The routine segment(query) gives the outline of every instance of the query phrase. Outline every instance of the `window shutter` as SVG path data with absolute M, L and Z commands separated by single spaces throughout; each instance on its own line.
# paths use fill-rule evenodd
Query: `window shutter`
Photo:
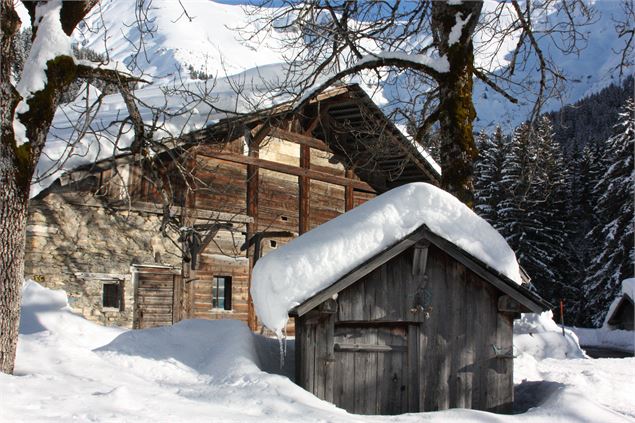
M 227 310 L 231 310 L 232 308 L 232 278 L 228 276 L 224 278 L 225 284 L 224 289 L 225 287 L 225 294 L 224 309 Z

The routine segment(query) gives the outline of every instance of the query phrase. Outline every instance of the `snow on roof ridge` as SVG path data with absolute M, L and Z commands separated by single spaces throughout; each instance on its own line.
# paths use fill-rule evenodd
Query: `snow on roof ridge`
M 306 233 L 260 259 L 253 270 L 251 291 L 256 311 L 262 322 L 281 337 L 288 318 L 288 311 L 332 284 L 351 270 L 402 239 L 424 224 L 435 234 L 456 245 L 516 283 L 521 284 L 521 276 L 515 255 L 502 236 L 484 220 L 453 196 L 437 187 L 426 183 L 412 183 L 393 189 Z

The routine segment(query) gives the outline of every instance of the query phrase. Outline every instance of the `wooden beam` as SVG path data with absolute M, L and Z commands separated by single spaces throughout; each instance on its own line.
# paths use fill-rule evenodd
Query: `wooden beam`
M 326 104 L 319 103 L 316 107 L 317 107 L 317 112 L 311 121 L 306 127 L 304 131 L 304 135 L 311 137 L 314 130 L 319 126 L 324 126 L 328 122 L 329 116 L 328 112 L 333 104 L 334 103 Z
M 299 186 L 299 226 L 298 231 L 301 235 L 309 230 L 310 196 L 310 180 L 307 176 L 301 175 L 298 180 Z M 310 168 L 310 147 L 306 145 L 300 145 L 300 168 L 307 170 Z
M 245 156 L 232 153 L 225 153 L 206 150 L 204 146 L 200 146 L 200 154 L 204 156 L 221 160 L 237 163 L 256 166 L 261 168 L 288 174 L 298 176 L 305 176 L 309 178 L 341 186 L 348 186 L 368 192 L 375 193 L 375 189 L 368 184 L 364 182 L 309 169 L 304 169 L 294 166 L 276 162 L 261 159 L 250 156 Z
M 321 151 L 332 152 L 326 143 L 320 139 L 290 131 L 280 128 L 272 128 L 269 135 L 273 137 L 279 138 L 283 140 L 292 142 L 310 147 Z
M 345 189 L 345 211 L 348 211 L 354 208 L 354 190 L 352 186 L 346 186 Z M 353 175 L 353 174 L 352 170 L 348 169 L 346 169 L 345 174 L 347 178 L 352 179 Z
M 249 217 L 253 218 L 253 222 L 247 225 L 247 240 L 258 231 L 258 205 L 259 171 L 259 166 L 253 163 L 247 162 L 247 188 L 246 192 L 247 214 Z M 253 301 L 251 294 L 251 277 L 256 258 L 248 252 L 249 258 L 249 276 L 247 305 L 248 307 L 248 326 L 254 332 L 257 328 L 257 321 L 254 308 Z M 248 141 L 249 154 L 248 158 L 251 160 L 258 160 L 259 152 L 259 143 L 258 139 L 260 134 L 264 132 L 263 129 L 259 129 L 254 138 Z M 261 137 L 264 139 L 264 135 Z
M 407 352 L 407 346 L 382 345 L 372 344 L 346 344 L 334 343 L 334 351 L 340 352 Z
M 507 295 L 504 295 L 498 298 L 498 311 L 508 313 L 520 313 L 527 312 L 527 309 L 514 299 Z

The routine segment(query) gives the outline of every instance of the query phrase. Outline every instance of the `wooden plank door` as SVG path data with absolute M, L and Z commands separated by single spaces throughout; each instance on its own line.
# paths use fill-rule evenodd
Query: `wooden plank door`
M 135 302 L 135 328 L 142 329 L 160 326 L 168 326 L 179 320 L 178 315 L 178 307 L 175 307 L 175 303 L 178 296 L 176 291 L 178 286 L 177 279 L 179 276 L 174 274 L 170 269 L 166 271 L 162 269 L 149 269 L 137 271 L 137 286 Z
M 388 415 L 399 414 L 409 411 L 408 400 L 410 392 L 413 388 L 410 384 L 411 379 L 408 363 L 408 326 L 400 324 L 373 326 L 336 325 L 334 341 L 335 359 L 334 382 L 334 404 L 352 413 L 361 414 L 381 414 Z

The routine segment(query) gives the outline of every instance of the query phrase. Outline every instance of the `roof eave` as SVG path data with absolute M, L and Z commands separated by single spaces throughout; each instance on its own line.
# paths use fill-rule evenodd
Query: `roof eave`
M 454 244 L 435 234 L 424 224 L 403 239 L 370 258 L 324 289 L 289 311 L 289 317 L 300 317 L 316 307 L 327 299 L 332 297 L 353 284 L 363 277 L 421 240 L 426 239 L 458 261 L 489 283 L 516 301 L 524 307 L 526 312 L 538 313 L 554 308 L 551 304 L 523 286 L 518 284 L 509 278 Z

